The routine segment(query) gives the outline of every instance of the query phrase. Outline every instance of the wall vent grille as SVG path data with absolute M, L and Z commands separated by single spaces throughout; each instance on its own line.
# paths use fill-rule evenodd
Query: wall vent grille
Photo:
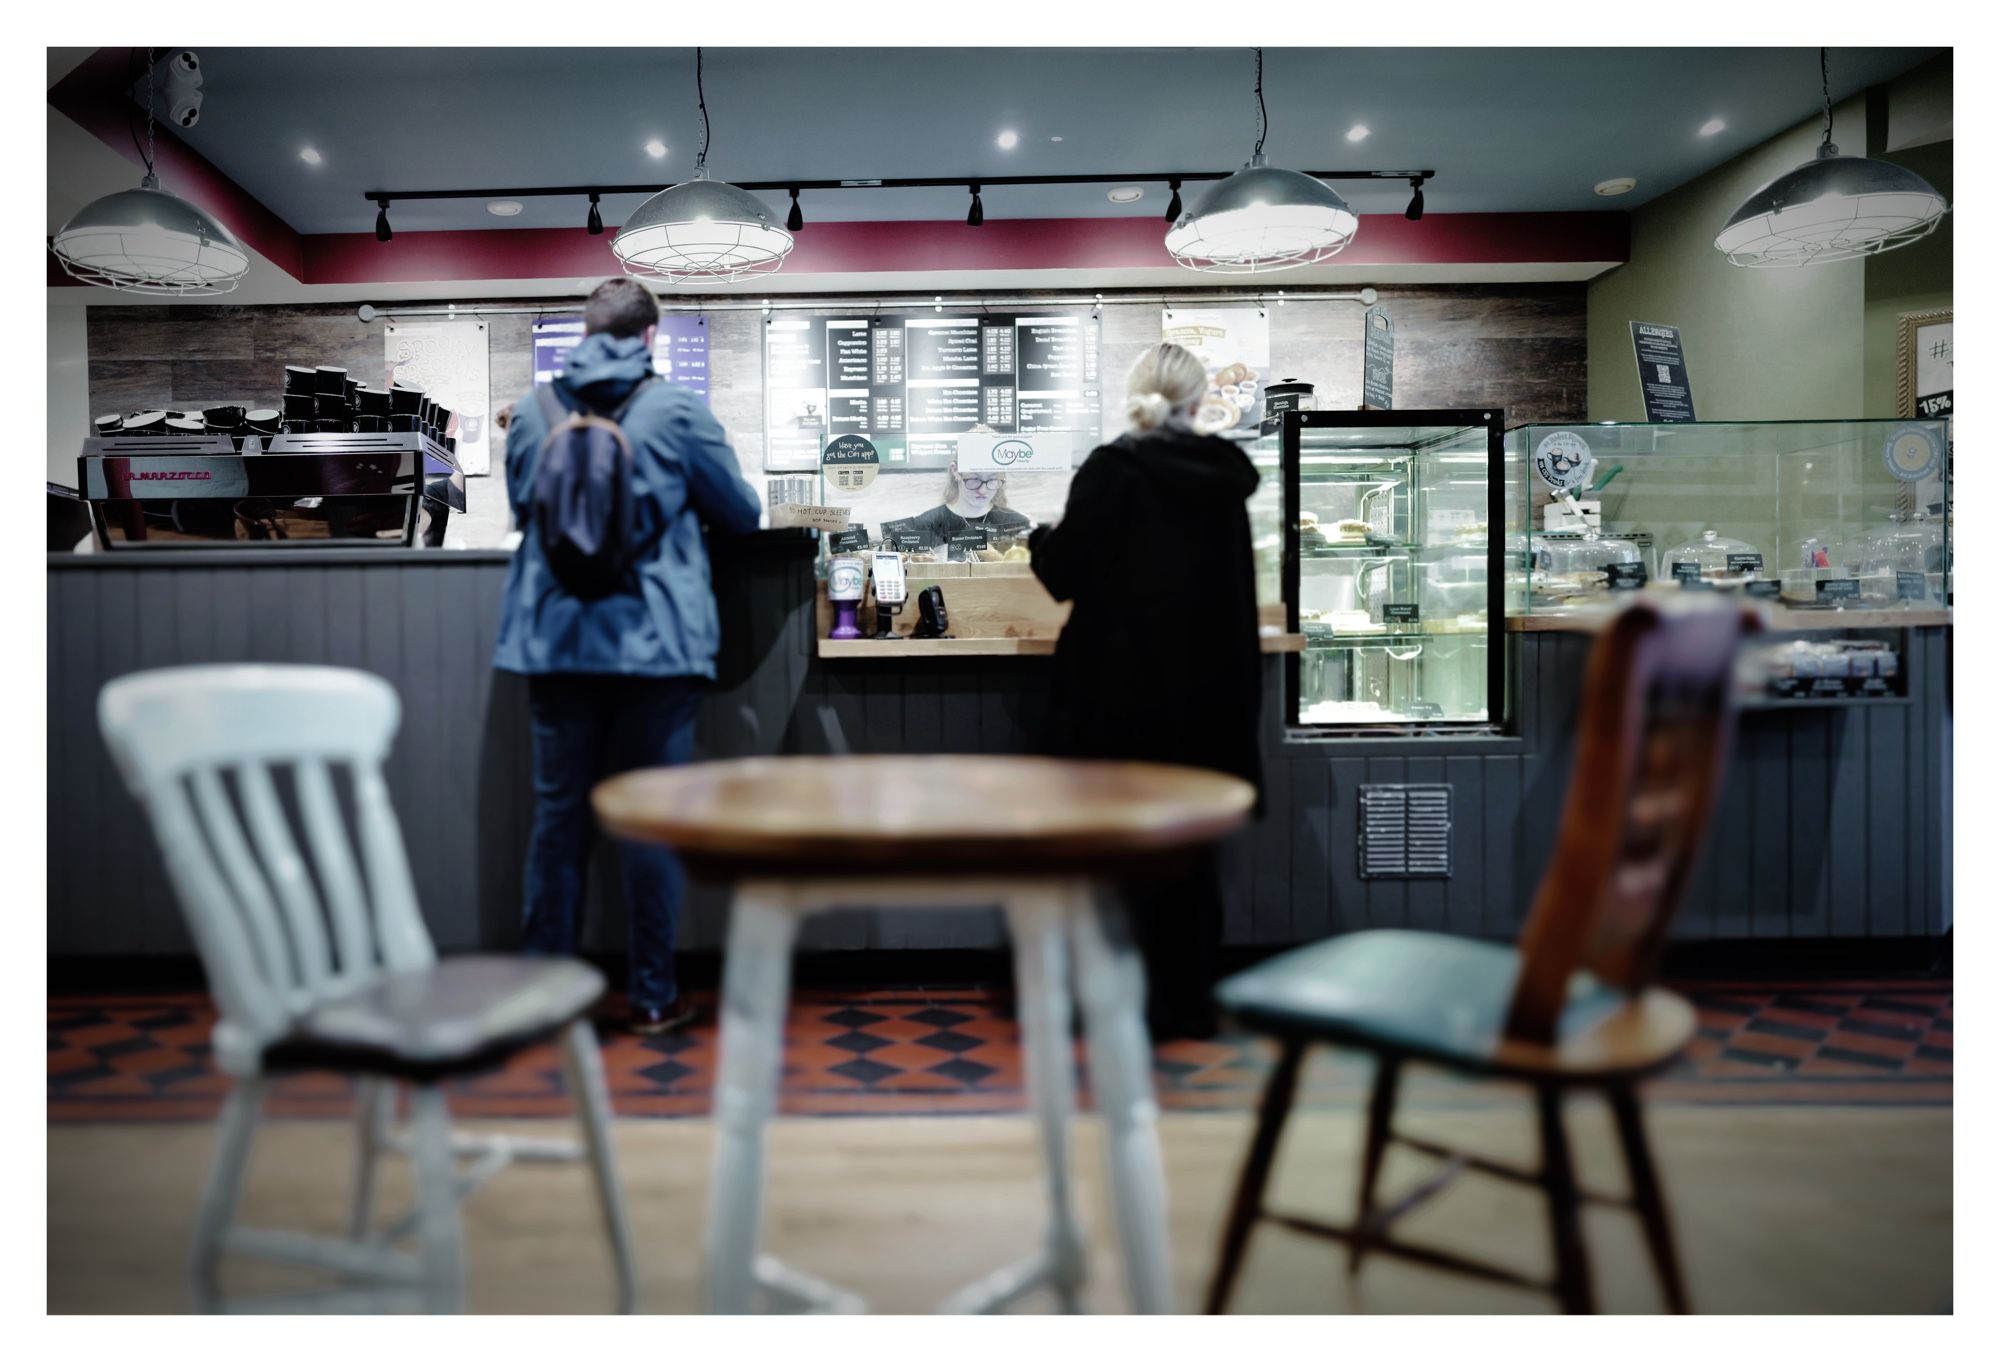
M 1366 785 L 1360 790 L 1359 874 L 1362 879 L 1451 877 L 1451 786 L 1444 784 L 1415 785 Z

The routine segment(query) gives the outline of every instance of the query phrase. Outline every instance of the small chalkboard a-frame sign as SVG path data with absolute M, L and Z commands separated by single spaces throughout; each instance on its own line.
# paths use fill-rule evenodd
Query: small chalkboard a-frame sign
M 1364 365 L 1361 410 L 1391 410 L 1393 402 L 1394 323 L 1381 306 L 1370 306 L 1364 315 Z

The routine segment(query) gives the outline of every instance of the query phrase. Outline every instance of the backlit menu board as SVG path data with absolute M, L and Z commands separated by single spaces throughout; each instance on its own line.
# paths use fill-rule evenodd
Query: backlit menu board
M 666 313 L 660 319 L 653 350 L 655 369 L 662 377 L 690 388 L 705 400 L 709 397 L 708 334 L 705 315 Z M 532 370 L 536 386 L 550 381 L 561 369 L 565 354 L 582 341 L 584 323 L 580 316 L 542 318 L 532 325 Z
M 766 470 L 815 470 L 826 441 L 847 434 L 866 436 L 878 449 L 885 469 L 939 467 L 950 464 L 958 435 L 982 426 L 998 434 L 1044 430 L 1080 432 L 1094 439 L 1100 427 L 1099 324 L 1087 315 L 1005 315 L 936 313 L 903 317 L 776 316 L 766 321 Z

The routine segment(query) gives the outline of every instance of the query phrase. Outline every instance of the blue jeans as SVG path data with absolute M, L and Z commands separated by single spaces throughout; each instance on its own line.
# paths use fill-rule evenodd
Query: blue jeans
M 700 682 L 691 678 L 649 678 L 580 674 L 547 674 L 528 677 L 535 807 L 525 875 L 524 950 L 538 954 L 576 953 L 594 828 L 590 799 L 592 788 L 605 777 L 636 768 L 684 764 L 690 757 Z M 665 847 L 626 843 L 620 846 L 630 929 L 629 1000 L 633 1006 L 666 1008 L 677 1000 L 673 953 L 683 882 L 676 857 Z

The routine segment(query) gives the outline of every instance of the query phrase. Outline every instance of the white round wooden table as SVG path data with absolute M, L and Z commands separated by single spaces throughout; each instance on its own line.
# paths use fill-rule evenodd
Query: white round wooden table
M 862 1310 L 860 1297 L 762 1253 L 764 1127 L 776 1105 L 793 943 L 804 917 L 838 906 L 1003 908 L 1013 944 L 1023 1053 L 1044 1164 L 1049 1220 L 1040 1252 L 965 1286 L 939 1305 L 943 1311 L 995 1311 L 1046 1284 L 1066 1310 L 1077 1309 L 1085 1277 L 1085 1244 L 1072 1205 L 1065 1136 L 1071 1111 L 1070 1002 L 1072 987 L 1082 1008 L 1096 1106 L 1104 1123 L 1120 1250 L 1132 1306 L 1149 1314 L 1172 1310 L 1166 1206 L 1144 1005 L 1143 962 L 1111 919 L 1121 910 L 1108 889 L 1116 881 L 1174 874 L 1184 855 L 1239 828 L 1255 803 L 1250 785 L 1227 775 L 1173 766 L 993 756 L 759 758 L 631 772 L 598 786 L 593 805 L 613 836 L 671 845 L 695 875 L 734 886 L 723 989 L 714 1168 L 704 1252 L 706 1309 L 719 1314 L 773 1307 L 842 1312 Z

